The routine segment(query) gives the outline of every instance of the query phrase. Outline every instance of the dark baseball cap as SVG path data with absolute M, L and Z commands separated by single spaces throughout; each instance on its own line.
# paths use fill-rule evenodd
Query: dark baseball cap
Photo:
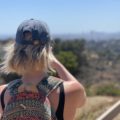
M 45 45 L 51 40 L 49 29 L 46 23 L 43 22 L 38 20 L 32 19 L 28 19 L 30 20 L 26 20 L 22 22 L 19 26 L 17 30 L 16 37 L 16 43 L 23 45 L 30 45 L 39 44 L 44 46 Z M 30 35 L 28 36 L 26 38 L 26 35 Z

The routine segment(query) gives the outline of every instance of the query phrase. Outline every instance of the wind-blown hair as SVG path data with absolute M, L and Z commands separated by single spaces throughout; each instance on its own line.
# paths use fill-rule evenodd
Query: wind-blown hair
M 42 71 L 48 73 L 46 72 L 53 71 L 54 73 L 54 69 L 52 68 L 50 63 L 52 59 L 53 54 L 51 50 L 50 50 L 51 45 L 49 43 L 45 45 L 45 46 L 41 51 L 41 49 L 40 45 L 22 45 L 15 43 L 10 44 L 12 45 L 7 45 L 7 47 L 5 47 L 5 51 L 6 53 L 4 57 L 4 60 L 2 64 L 1 71 L 8 74 L 9 73 L 13 72 L 14 74 L 14 72 L 20 75 L 24 75 L 26 73 L 37 71 Z

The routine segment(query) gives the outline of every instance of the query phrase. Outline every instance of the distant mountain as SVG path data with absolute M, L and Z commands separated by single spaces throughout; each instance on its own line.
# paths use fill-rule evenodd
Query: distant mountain
M 14 39 L 12 38 L 15 38 L 15 35 L 2 34 L 2 36 L 0 33 L 0 40 L 5 40 L 10 38 Z
M 92 32 L 85 33 L 75 34 L 55 34 L 54 33 L 53 38 L 60 38 L 64 40 L 67 39 L 71 39 L 69 40 L 76 39 L 83 39 L 81 38 L 88 40 L 96 40 L 94 41 L 104 40 L 119 39 L 120 39 L 120 32 L 114 33 L 110 33 L 100 32 L 96 32 L 92 31 Z
M 55 38 L 59 38 L 64 40 L 69 39 L 67 40 L 78 39 L 93 40 L 97 41 L 102 40 L 107 40 L 116 39 L 120 39 L 120 32 L 112 33 L 100 32 L 90 31 L 92 32 L 81 33 L 75 34 L 71 33 L 65 34 L 54 34 L 52 35 L 53 39 Z M 15 35 L 0 35 L 0 40 L 4 40 L 10 38 L 15 38 Z

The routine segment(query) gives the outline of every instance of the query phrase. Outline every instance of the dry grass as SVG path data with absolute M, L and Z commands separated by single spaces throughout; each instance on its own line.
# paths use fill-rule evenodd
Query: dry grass
M 113 119 L 114 120 L 120 120 L 120 113 Z
M 120 99 L 120 97 L 118 98 L 119 97 L 114 97 L 100 96 L 96 96 L 94 97 L 88 97 L 87 101 L 84 107 L 83 107 L 79 109 L 77 109 L 75 117 L 75 120 L 96 120 L 97 116 L 98 117 L 108 109 L 112 105 L 119 99 Z M 120 119 L 117 119 L 117 117 L 113 120 L 120 120 Z

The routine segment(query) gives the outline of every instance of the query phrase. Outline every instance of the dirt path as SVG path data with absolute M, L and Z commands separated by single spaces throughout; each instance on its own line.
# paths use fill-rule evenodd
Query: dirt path
M 111 107 L 111 105 L 112 105 L 117 101 L 118 101 L 119 98 L 120 100 L 120 97 L 116 97 L 100 96 L 97 96 L 93 97 L 88 97 L 87 101 L 84 107 L 80 109 L 77 109 L 76 113 L 75 120 L 97 120 L 95 119 L 107 110 L 107 109 Z M 116 119 L 118 118 L 114 119 L 115 120 L 120 120 L 120 119 Z

